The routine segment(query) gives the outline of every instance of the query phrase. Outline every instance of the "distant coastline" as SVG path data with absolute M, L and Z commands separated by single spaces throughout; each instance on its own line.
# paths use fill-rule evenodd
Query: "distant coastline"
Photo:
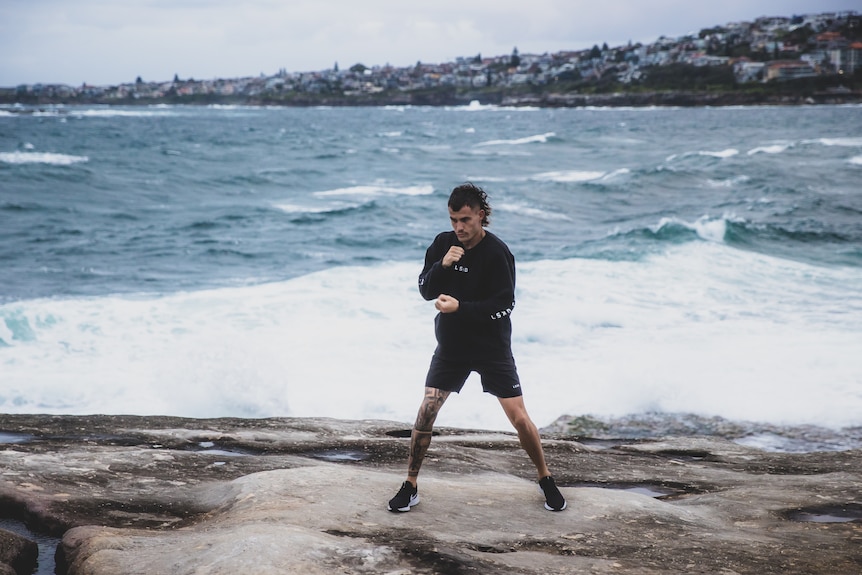
M 603 93 L 587 93 L 558 91 L 551 88 L 530 91 L 486 90 L 479 91 L 467 90 L 435 89 L 418 92 L 382 92 L 374 94 L 347 95 L 339 94 L 297 94 L 290 98 L 273 97 L 265 94 L 250 96 L 224 96 L 218 95 L 128 99 L 120 100 L 95 97 L 79 97 L 75 98 L 51 97 L 16 98 L 0 89 L 0 104 L 27 107 L 66 105 L 114 105 L 137 106 L 172 105 L 220 105 L 310 107 L 328 106 L 335 107 L 392 106 L 466 106 L 472 104 L 517 107 L 560 108 L 593 107 L 704 107 L 778 105 L 785 106 L 862 104 L 862 90 L 812 89 L 808 87 L 787 85 L 782 90 L 766 91 L 735 90 L 719 91 L 682 90 L 678 91 L 627 91 Z
M 540 54 L 521 54 L 516 46 L 509 55 L 460 57 L 453 62 L 432 64 L 420 62 L 407 67 L 353 65 L 343 70 L 336 63 L 332 69 L 301 73 L 279 70 L 275 75 L 227 79 L 197 80 L 176 76 L 170 81 L 144 81 L 140 76 L 133 82 L 112 86 L 39 84 L 0 88 L 0 105 L 42 106 L 47 105 L 148 105 L 379 106 L 396 105 L 453 106 L 470 104 L 547 107 L 601 107 L 862 104 L 862 16 L 853 10 L 786 17 L 761 17 L 752 22 L 732 22 L 676 38 L 662 36 L 652 43 L 610 47 L 606 44 L 588 49 Z

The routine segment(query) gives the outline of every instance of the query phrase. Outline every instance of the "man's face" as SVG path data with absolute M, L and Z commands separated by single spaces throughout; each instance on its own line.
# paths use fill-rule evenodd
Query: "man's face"
M 481 222 L 485 215 L 484 210 L 472 207 L 468 205 L 464 205 L 460 210 L 454 212 L 450 206 L 449 210 L 452 227 L 458 239 L 467 250 L 473 247 L 484 237 L 484 230 Z

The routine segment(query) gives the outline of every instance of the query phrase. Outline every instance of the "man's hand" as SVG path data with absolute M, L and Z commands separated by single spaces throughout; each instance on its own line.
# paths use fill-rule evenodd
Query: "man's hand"
M 458 311 L 460 305 L 458 300 L 451 296 L 442 293 L 435 302 L 435 308 L 442 313 L 452 313 Z
M 452 245 L 449 249 L 447 253 L 443 256 L 442 264 L 444 268 L 451 268 L 453 264 L 459 261 L 465 252 L 464 248 L 457 246 Z

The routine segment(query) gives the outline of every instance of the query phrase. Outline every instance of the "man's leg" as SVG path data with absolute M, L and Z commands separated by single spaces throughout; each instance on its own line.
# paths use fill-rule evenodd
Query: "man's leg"
M 408 459 L 408 468 L 407 479 L 415 488 L 419 471 L 432 439 L 433 426 L 440 409 L 448 397 L 450 392 L 426 386 L 424 398 L 417 415 L 411 435 L 410 449 Z
M 410 508 L 419 503 L 417 480 L 420 468 L 431 442 L 433 427 L 437 415 L 450 392 L 429 387 L 425 387 L 425 396 L 421 405 L 412 431 L 409 451 L 407 480 L 402 485 L 398 493 L 389 501 L 388 510 L 395 512 L 408 512 Z
M 548 476 L 550 472 L 546 462 L 540 436 L 537 428 L 528 415 L 522 396 L 507 398 L 498 398 L 509 420 L 517 431 L 521 445 L 537 468 L 538 480 Z
M 498 398 L 507 416 L 517 431 L 521 445 L 527 453 L 537 469 L 540 491 L 545 497 L 545 508 L 551 511 L 563 511 L 567 506 L 566 500 L 557 487 L 546 463 L 540 436 L 536 427 L 527 413 L 522 396 L 508 398 Z

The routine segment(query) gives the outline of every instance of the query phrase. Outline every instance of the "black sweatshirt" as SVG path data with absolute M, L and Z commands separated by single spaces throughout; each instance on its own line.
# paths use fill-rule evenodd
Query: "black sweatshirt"
M 484 238 L 449 269 L 444 268 L 441 261 L 452 245 L 462 246 L 453 231 L 440 233 L 426 251 L 425 264 L 418 281 L 420 291 L 425 300 L 433 300 L 443 293 L 459 300 L 459 310 L 452 313 L 438 313 L 435 319 L 435 332 L 438 344 L 435 354 L 441 358 L 455 360 L 490 360 L 511 358 L 511 324 L 510 315 L 514 306 L 515 276 L 514 257 L 504 242 L 486 230 Z

